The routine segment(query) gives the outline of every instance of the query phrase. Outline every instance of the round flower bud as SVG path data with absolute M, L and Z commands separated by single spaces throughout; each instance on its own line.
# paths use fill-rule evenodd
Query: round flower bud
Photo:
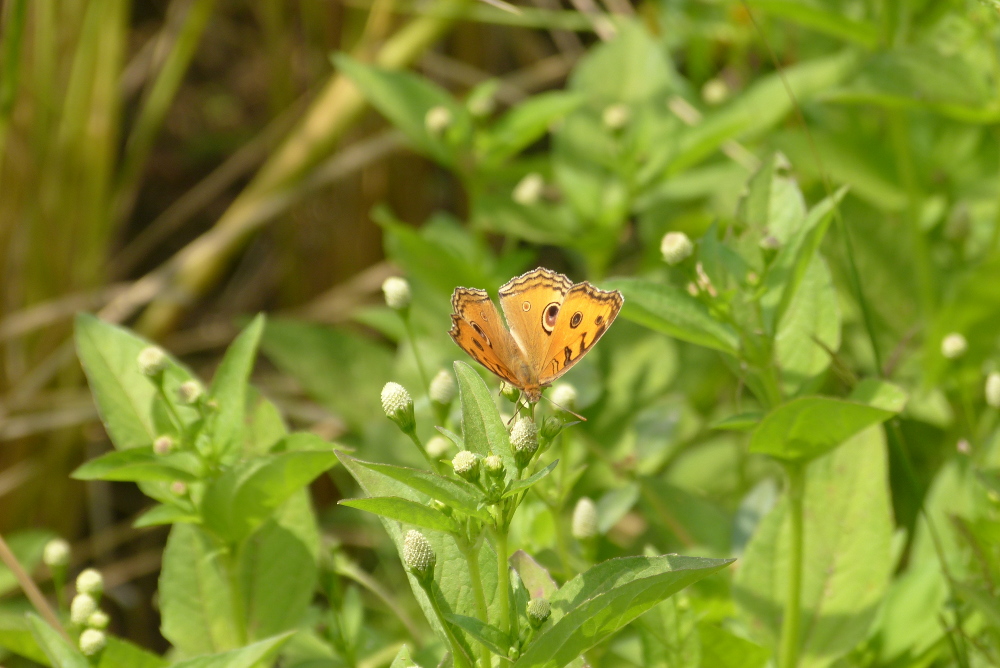
M 514 425 L 511 431 L 511 442 L 517 462 L 522 468 L 527 464 L 538 449 L 538 428 L 535 422 L 531 418 L 521 417 Z
M 520 390 L 509 383 L 503 382 L 502 381 L 500 389 L 500 394 L 510 402 L 517 402 L 520 396 Z
M 968 347 L 967 339 L 961 333 L 951 333 L 944 337 L 941 343 L 941 352 L 944 357 L 948 359 L 956 359 L 964 355 Z
M 415 420 L 412 397 L 403 386 L 394 382 L 387 382 L 381 393 L 381 403 L 387 417 L 394 422 L 404 433 L 411 434 L 415 429 Z
M 90 628 L 83 631 L 79 638 L 79 647 L 81 652 L 86 656 L 94 656 L 103 650 L 106 644 L 107 640 L 105 632 L 95 629 Z
M 78 592 L 91 595 L 98 598 L 103 592 L 104 583 L 103 578 L 100 572 L 93 568 L 89 568 L 82 571 L 78 576 L 76 580 L 76 588 Z
M 515 187 L 512 193 L 512 199 L 517 203 L 524 206 L 530 206 L 536 204 L 541 198 L 543 194 L 545 186 L 545 181 L 541 174 L 533 172 L 524 176 Z
M 475 453 L 467 450 L 462 450 L 452 459 L 452 465 L 456 474 L 468 480 L 473 480 L 478 475 L 479 459 Z
M 439 136 L 452 124 L 453 120 L 452 112 L 447 107 L 441 106 L 436 106 L 427 111 L 425 118 L 425 127 L 429 134 L 435 136 Z
M 403 557 L 404 565 L 420 578 L 425 578 L 431 576 L 436 560 L 436 556 L 432 546 L 423 534 L 416 530 L 409 530 L 404 537 Z
M 98 608 L 98 604 L 95 598 L 89 594 L 85 593 L 79 593 L 72 599 L 70 607 L 70 619 L 73 624 L 84 625 L 88 620 L 92 614 L 96 612 Z
M 179 400 L 182 404 L 189 405 L 193 404 L 201 398 L 204 392 L 202 385 L 197 381 L 191 380 L 182 383 L 178 389 L 178 396 Z
M 557 417 L 553 416 L 548 416 L 543 422 L 539 432 L 540 438 L 549 442 L 557 436 L 564 426 L 563 421 Z
M 504 476 L 505 472 L 503 461 L 498 455 L 490 454 L 484 460 L 484 467 L 488 475 L 495 478 L 499 478 Z
M 605 127 L 610 130 L 619 130 L 626 126 L 630 120 L 631 114 L 629 107 L 627 105 L 619 103 L 606 107 L 602 114 L 602 121 Z
M 165 353 L 161 348 L 154 346 L 148 346 L 141 351 L 137 357 L 137 361 L 140 371 L 145 375 L 149 377 L 157 376 L 165 370 L 170 363 Z
M 411 291 L 410 286 L 407 280 L 401 277 L 392 276 L 386 279 L 382 285 L 382 289 L 386 303 L 390 308 L 400 311 L 407 309 L 411 302 Z
M 718 105 L 725 101 L 729 95 L 729 89 L 725 81 L 719 78 L 714 78 L 707 81 L 703 86 L 701 90 L 701 95 L 706 104 L 713 105 Z
M 68 542 L 61 538 L 54 538 L 47 543 L 43 550 L 42 562 L 51 569 L 64 568 L 68 565 L 70 557 L 70 546 Z
M 985 394 L 986 402 L 990 407 L 1000 409 L 1000 372 L 992 372 L 987 377 L 985 387 Z
M 587 497 L 581 497 L 577 503 L 573 513 L 571 530 L 573 537 L 579 540 L 584 540 L 594 538 L 598 533 L 598 528 L 597 507 L 593 500 Z
M 528 601 L 526 612 L 532 626 L 536 628 L 540 627 L 549 617 L 551 613 L 551 607 L 549 601 L 545 598 L 535 598 Z
M 182 496 L 186 495 L 188 491 L 188 487 L 186 483 L 180 480 L 176 480 L 170 484 L 170 492 L 177 496 Z
M 671 266 L 677 265 L 692 255 L 694 249 L 693 244 L 690 239 L 685 233 L 676 231 L 665 234 L 661 240 L 660 249 L 664 262 Z
M 442 368 L 430 382 L 429 393 L 431 400 L 444 405 L 450 404 L 455 398 L 457 391 L 456 383 L 453 374 Z
M 964 455 L 968 455 L 971 451 L 971 446 L 970 442 L 966 439 L 959 439 L 956 444 L 956 448 L 957 452 Z
M 153 448 L 155 454 L 161 456 L 168 455 L 173 449 L 175 445 L 174 439 L 168 435 L 161 435 L 154 441 Z
M 578 397 L 576 388 L 570 383 L 562 382 L 553 386 L 549 398 L 552 402 L 563 409 L 571 409 L 575 408 L 576 402 Z
M 444 456 L 449 450 L 451 446 L 451 443 L 447 438 L 437 435 L 430 438 L 425 445 L 425 449 L 428 455 L 434 459 L 438 459 Z
M 87 627 L 100 630 L 106 629 L 108 627 L 110 620 L 108 615 L 103 611 L 98 609 L 90 615 L 86 623 Z

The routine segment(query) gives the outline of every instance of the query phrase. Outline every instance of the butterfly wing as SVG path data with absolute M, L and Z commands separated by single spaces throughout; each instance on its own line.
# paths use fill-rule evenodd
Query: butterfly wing
M 561 376 L 578 361 L 601 337 L 617 316 L 624 301 L 620 292 L 600 290 L 586 281 L 572 287 L 567 293 L 558 312 L 546 353 L 541 364 L 537 369 L 539 383 L 544 387 Z
M 452 327 L 449 333 L 458 346 L 478 362 L 503 380 L 515 386 L 523 388 L 526 381 L 523 377 L 528 369 L 516 342 L 504 327 L 495 306 L 484 289 L 455 288 L 452 298 Z
M 573 286 L 572 281 L 562 274 L 540 267 L 508 281 L 499 291 L 500 304 L 512 335 L 524 355 L 530 369 L 538 369 L 548 348 L 560 307 L 566 295 Z

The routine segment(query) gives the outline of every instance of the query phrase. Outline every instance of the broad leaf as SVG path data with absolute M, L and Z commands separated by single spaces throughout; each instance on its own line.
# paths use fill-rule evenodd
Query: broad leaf
M 0 647 L 10 652 L 44 665 L 51 665 L 48 657 L 33 634 L 32 625 L 27 616 L 22 613 L 16 613 L 1 612 L 0 617 Z
M 532 557 L 522 550 L 517 550 L 509 559 L 510 565 L 517 573 L 530 598 L 538 598 L 542 597 L 550 599 L 559 588 L 547 570 L 543 567 Z
M 371 498 L 349 499 L 338 502 L 342 505 L 367 511 L 393 520 L 447 533 L 457 533 L 459 528 L 456 522 L 442 512 L 424 504 L 406 499 L 395 497 L 375 497 Z
M 254 668 L 260 665 L 265 661 L 275 657 L 285 643 L 290 639 L 292 634 L 284 634 L 237 649 L 222 653 L 212 655 L 195 657 L 172 664 L 170 668 Z
M 180 453 L 164 456 L 157 456 L 150 445 L 122 450 L 114 450 L 89 461 L 80 466 L 72 473 L 72 477 L 79 480 L 144 481 L 157 481 L 170 483 L 175 481 L 192 482 L 199 479 L 190 470 L 198 461 L 191 456 Z
M 487 510 L 480 508 L 477 496 L 481 496 L 478 490 L 464 485 L 452 479 L 422 470 L 406 467 L 356 460 L 361 465 L 388 476 L 419 492 L 448 505 L 468 515 L 474 516 L 484 521 L 490 521 L 491 517 Z
M 497 164 L 515 155 L 535 142 L 545 135 L 554 122 L 579 106 L 583 100 L 578 94 L 557 91 L 535 95 L 514 107 L 501 118 L 484 134 L 479 150 L 486 165 Z
M 108 634 L 107 639 L 107 644 L 100 654 L 99 662 L 97 664 L 97 668 L 120 668 L 124 667 L 133 668 L 163 668 L 169 664 L 166 660 L 132 643 Z
M 34 613 L 29 613 L 27 617 L 33 635 L 38 645 L 43 651 L 53 666 L 60 668 L 89 668 L 90 664 L 86 657 L 73 645 L 47 623 Z
M 643 613 L 681 589 L 723 568 L 734 560 L 671 556 L 654 557 L 627 557 L 608 560 L 569 581 L 551 598 L 552 614 L 532 643 L 514 664 L 515 668 L 561 668 L 591 647 L 612 635 Z
M 258 315 L 233 342 L 227 350 L 214 376 L 209 394 L 219 407 L 214 411 L 213 434 L 213 446 L 227 461 L 235 459 L 239 455 L 243 445 L 249 380 L 264 327 L 264 315 Z
M 456 361 L 454 367 L 458 382 L 462 412 L 463 436 L 466 447 L 482 457 L 495 453 L 503 459 L 509 481 L 518 468 L 511 449 L 508 432 L 502 420 L 490 392 L 485 383 L 476 371 L 466 363 Z

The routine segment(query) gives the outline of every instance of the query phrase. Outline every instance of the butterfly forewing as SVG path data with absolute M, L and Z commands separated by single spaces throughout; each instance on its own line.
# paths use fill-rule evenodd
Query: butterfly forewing
M 603 291 L 586 282 L 575 285 L 567 294 L 560 309 L 548 347 L 538 372 L 538 379 L 541 385 L 547 385 L 562 375 L 578 361 L 601 337 L 617 316 L 623 303 L 623 297 L 619 291 Z
M 573 286 L 572 282 L 562 274 L 540 267 L 508 281 L 499 291 L 500 304 L 512 335 L 519 346 L 530 368 L 535 370 L 539 368 L 542 356 L 548 348 L 559 310 L 566 295 Z
M 502 379 L 521 388 L 526 380 L 519 377 L 518 370 L 523 377 L 526 365 L 518 347 L 511 335 L 503 325 L 498 312 L 485 290 L 465 288 L 456 288 L 452 298 L 452 305 L 455 312 L 452 316 L 452 327 L 449 333 L 455 342 L 474 359 Z

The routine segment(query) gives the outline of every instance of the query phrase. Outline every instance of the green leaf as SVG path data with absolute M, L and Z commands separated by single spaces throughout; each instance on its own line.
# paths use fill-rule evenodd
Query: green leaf
M 654 283 L 638 278 L 621 278 L 605 281 L 606 288 L 620 290 L 625 298 L 622 316 L 649 328 L 688 342 L 718 350 L 736 356 L 739 344 L 737 333 L 728 325 L 713 318 L 703 304 L 686 293 L 670 285 Z
M 554 595 L 558 588 L 550 573 L 528 554 L 522 550 L 516 550 L 509 559 L 509 563 L 517 573 L 531 598 L 543 597 L 549 599 Z
M 27 618 L 34 638 L 53 666 L 60 668 L 89 668 L 89 662 L 85 656 L 59 633 L 34 613 L 28 613 Z
M 754 9 L 758 9 L 828 35 L 853 42 L 870 49 L 877 47 L 880 37 L 879 29 L 874 25 L 850 18 L 843 13 L 796 0 L 752 0 L 749 5 Z
M 750 451 L 769 455 L 789 461 L 804 461 L 820 456 L 866 428 L 889 419 L 900 411 L 850 400 L 819 396 L 794 399 L 770 412 L 760 423 L 751 438 Z M 895 394 L 902 393 L 901 388 L 883 391 Z
M 190 510 L 171 504 L 159 504 L 147 511 L 137 518 L 133 524 L 134 528 L 140 528 L 167 524 L 188 523 L 201 523 L 201 517 L 196 513 Z
M 263 662 L 273 658 L 277 655 L 283 645 L 293 636 L 290 632 L 276 637 L 266 639 L 241 648 L 222 653 L 205 656 L 200 656 L 174 663 L 170 668 L 255 668 Z
M 597 104 L 605 105 L 617 102 L 640 102 L 663 96 L 676 86 L 676 75 L 667 54 L 639 21 L 629 20 L 621 22 L 614 39 L 597 45 L 578 62 L 570 78 L 569 85 L 572 89 L 585 94 Z
M 591 647 L 612 635 L 643 613 L 681 589 L 726 567 L 733 559 L 710 559 L 693 557 L 662 556 L 658 557 L 625 557 L 608 560 L 569 581 L 551 599 L 552 615 L 530 646 L 514 664 L 515 668 L 561 668 Z
M 6 537 L 8 546 L 21 565 L 27 573 L 32 573 L 41 562 L 45 546 L 51 539 L 56 538 L 56 534 L 47 530 L 24 529 L 11 532 Z M 20 588 L 20 584 L 12 571 L 5 564 L 0 564 L 0 596 L 5 595 Z
M 188 655 L 208 653 L 240 647 L 239 624 L 233 617 L 234 603 L 229 574 L 225 564 L 222 546 L 200 527 L 190 524 L 175 524 L 171 530 L 164 553 L 158 588 L 161 614 L 161 631 L 164 637 L 179 650 Z
M 558 464 L 559 460 L 555 460 L 548 465 L 526 479 L 516 481 L 505 490 L 501 498 L 506 498 L 523 491 L 529 488 L 547 476 Z
M 76 469 L 70 476 L 76 479 L 83 480 L 135 481 L 152 481 L 171 482 L 176 481 L 193 482 L 199 479 L 190 472 L 176 466 L 171 466 L 168 462 L 179 462 L 183 460 L 175 455 L 161 456 L 155 454 L 150 446 L 111 451 L 85 463 Z
M 502 657 L 506 657 L 511 644 L 509 637 L 499 629 L 494 626 L 485 623 L 476 618 L 462 615 L 446 614 L 446 619 L 466 631 L 471 636 L 495 654 Z
M 153 405 L 160 401 L 153 383 L 140 372 L 137 361 L 139 352 L 151 344 L 125 329 L 104 322 L 88 314 L 79 314 L 76 319 L 75 337 L 78 355 L 87 377 L 104 425 L 116 448 L 125 449 L 151 445 L 158 436 L 167 431 L 169 424 L 155 419 Z M 193 379 L 186 370 L 171 358 L 171 363 L 164 373 L 164 384 L 167 392 L 175 392 L 181 383 Z
M 265 522 L 239 546 L 236 566 L 241 586 L 243 604 L 246 610 L 248 634 L 251 640 L 265 638 L 299 627 L 308 611 L 317 586 L 320 543 L 319 532 L 307 489 L 300 489 L 280 506 L 276 514 Z
M 477 517 L 484 521 L 491 521 L 490 513 L 479 506 L 478 491 L 449 478 L 422 470 L 386 464 L 356 460 L 357 463 L 396 480 L 419 492 L 448 505 L 468 515 Z
M 228 461 L 236 458 L 242 449 L 244 437 L 249 378 L 253 368 L 258 346 L 264 329 L 265 318 L 261 313 L 250 323 L 228 348 L 214 376 L 210 390 L 210 395 L 218 405 L 213 424 L 213 447 Z
M 107 638 L 107 644 L 100 654 L 100 658 L 97 664 L 98 668 L 162 668 L 168 665 L 166 660 L 134 644 L 109 634 Z
M 294 493 L 307 485 L 338 462 L 331 446 L 327 451 L 302 450 L 272 454 L 236 464 L 207 486 L 202 506 L 206 526 L 233 543 L 238 543 L 269 517 L 273 511 Z
M 369 512 L 402 522 L 434 530 L 458 534 L 459 528 L 455 521 L 443 513 L 429 506 L 416 502 L 396 497 L 375 497 L 341 500 L 339 504 Z
M 462 412 L 463 437 L 466 447 L 482 457 L 495 453 L 503 459 L 509 481 L 513 475 L 518 468 L 512 452 L 508 432 L 501 418 L 490 392 L 485 383 L 476 371 L 465 362 L 455 361 L 454 368 L 458 382 Z
M 408 72 L 394 71 L 363 64 L 342 53 L 333 55 L 334 65 L 355 83 L 370 103 L 404 134 L 416 150 L 444 165 L 455 165 L 458 159 L 458 153 L 452 144 L 467 142 L 472 126 L 472 119 L 467 109 L 453 98 L 449 93 L 426 78 Z M 452 124 L 444 132 L 443 139 L 432 135 L 427 128 L 425 121 L 428 112 L 434 107 L 444 107 L 451 113 Z
M 888 411 L 899 413 L 905 408 L 908 398 L 907 393 L 900 387 L 892 383 L 875 378 L 869 378 L 861 381 L 852 391 L 849 397 L 851 400 L 863 403 Z
M 480 149 L 482 160 L 485 165 L 497 164 L 515 155 L 537 141 L 547 133 L 553 122 L 561 118 L 579 106 L 584 99 L 577 94 L 559 91 L 536 94 L 514 107 L 495 123 L 482 137 Z
M 767 649 L 745 639 L 735 635 L 716 625 L 703 622 L 699 622 L 697 626 L 701 644 L 701 665 L 716 668 L 762 668 L 766 665 L 770 655 Z
M 764 413 L 759 411 L 750 411 L 733 415 L 713 423 L 710 426 L 711 429 L 734 431 L 750 431 L 756 428 L 756 427 L 764 416 Z
M 414 664 L 409 650 L 407 646 L 403 645 L 392 662 L 389 668 L 412 668 Z
M 22 613 L 14 614 L 0 611 L 0 647 L 8 651 L 46 666 L 51 665 L 48 657 L 34 636 L 31 624 L 27 616 Z
M 875 427 L 862 431 L 838 449 L 808 465 L 804 500 L 805 526 L 803 563 L 801 641 L 803 668 L 825 666 L 863 640 L 878 609 L 893 569 L 891 543 L 893 527 L 884 437 L 881 428 Z M 789 564 L 790 523 L 787 514 L 787 499 L 783 499 L 759 525 L 748 546 L 734 580 L 734 598 L 748 620 L 754 637 L 776 649 L 781 627 Z

